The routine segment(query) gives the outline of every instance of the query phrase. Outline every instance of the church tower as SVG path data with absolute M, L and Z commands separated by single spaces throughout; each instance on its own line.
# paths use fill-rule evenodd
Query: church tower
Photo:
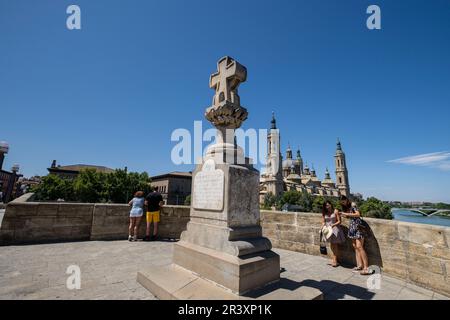
M 339 190 L 341 195 L 344 195 L 348 197 L 350 196 L 350 189 L 348 177 L 348 173 L 346 165 L 345 153 L 343 152 L 341 144 L 338 138 L 337 144 L 337 148 L 335 157 L 336 177 L 336 186 Z
M 273 112 L 272 114 L 271 127 L 268 134 L 267 143 L 267 156 L 266 177 L 267 191 L 277 196 L 282 194 L 284 190 L 284 186 L 282 172 L 282 163 L 280 147 L 280 136 L 279 131 L 276 126 L 276 120 Z
M 300 149 L 298 149 L 297 152 L 295 163 L 296 170 L 296 174 L 301 175 L 303 174 L 303 160 L 301 156 Z
M 286 158 L 287 159 L 283 160 L 282 167 L 282 176 L 286 178 L 290 173 L 293 162 L 292 151 L 290 147 L 290 145 L 288 142 L 288 147 L 286 151 Z

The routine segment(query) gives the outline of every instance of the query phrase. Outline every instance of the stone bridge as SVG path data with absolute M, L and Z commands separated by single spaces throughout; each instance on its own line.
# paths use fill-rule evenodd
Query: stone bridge
M 102 273 L 103 285 L 110 286 L 115 282 L 114 273 L 121 284 L 137 294 L 128 291 L 129 298 L 147 298 L 135 283 L 136 272 L 145 265 L 169 263 L 171 254 L 171 241 L 178 238 L 189 220 L 189 206 L 165 206 L 161 217 L 160 234 L 166 241 L 147 243 L 143 242 L 131 243 L 120 241 L 103 241 L 126 239 L 129 207 L 125 205 L 106 204 L 41 203 L 29 201 L 32 195 L 28 194 L 9 204 L 4 215 L 0 231 L 0 266 L 1 298 L 10 296 L 24 291 L 17 291 L 22 274 L 27 280 L 28 288 L 37 288 L 31 297 L 54 298 L 57 290 L 64 292 L 61 281 L 67 277 L 63 272 L 58 280 L 51 280 L 53 263 L 61 268 L 71 262 L 72 253 L 75 260 L 85 263 L 92 274 Z M 276 252 L 280 254 L 286 281 L 308 284 L 320 288 L 325 298 L 334 299 L 345 298 L 374 299 L 431 298 L 443 298 L 450 295 L 450 228 L 377 219 L 364 219 L 370 228 L 366 244 L 370 264 L 381 268 L 385 286 L 390 290 L 379 292 L 367 290 L 364 277 L 353 274 L 348 267 L 354 266 L 354 254 L 349 241 L 340 247 L 343 267 L 333 269 L 326 265 L 326 260 L 320 256 L 318 234 L 321 218 L 320 214 L 265 211 L 261 211 L 261 221 L 264 235 L 270 239 Z M 96 291 L 98 297 L 107 297 L 109 291 L 105 289 L 105 295 Z M 74 293 L 61 296 L 72 298 L 78 298 Z M 26 270 L 20 270 L 28 266 L 32 275 L 26 275 Z M 33 283 L 42 276 L 44 284 Z M 86 297 L 95 298 L 93 292 L 87 292 Z M 109 277 L 107 269 L 115 266 Z M 57 281 L 56 289 L 51 286 L 52 281 Z M 144 234 L 143 224 L 140 233 Z

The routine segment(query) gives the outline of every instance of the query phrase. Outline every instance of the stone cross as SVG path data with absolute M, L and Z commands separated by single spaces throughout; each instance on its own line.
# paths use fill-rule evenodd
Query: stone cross
M 217 66 L 217 71 L 210 76 L 210 88 L 214 89 L 215 93 L 212 105 L 206 110 L 205 115 L 206 119 L 212 123 L 220 132 L 221 137 L 219 140 L 233 144 L 233 131 L 229 132 L 230 138 L 224 136 L 229 134 L 225 132 L 228 129 L 238 129 L 246 119 L 248 114 L 246 109 L 240 105 L 240 99 L 237 92 L 239 85 L 246 80 L 247 74 L 247 69 L 231 57 L 225 56 L 218 61 Z
M 225 101 L 231 102 L 237 106 L 240 106 L 240 102 L 237 90 L 240 83 L 246 81 L 247 73 L 246 68 L 230 57 L 226 56 L 218 61 L 217 66 L 218 71 L 210 76 L 210 88 L 214 89 L 216 93 L 213 99 L 213 106 L 217 106 L 221 103 Z

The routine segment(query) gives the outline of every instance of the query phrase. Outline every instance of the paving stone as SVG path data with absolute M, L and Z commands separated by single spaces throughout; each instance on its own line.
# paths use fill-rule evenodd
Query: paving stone
M 135 281 L 137 272 L 148 267 L 165 265 L 171 262 L 173 242 L 158 241 L 154 242 L 131 242 L 125 241 L 95 241 L 0 247 L 0 299 L 69 299 L 73 300 L 90 299 L 114 299 L 151 300 L 156 298 Z M 343 267 L 333 268 L 327 265 L 328 259 L 321 257 L 280 249 L 273 250 L 280 255 L 282 272 L 281 277 L 287 279 L 293 284 L 318 288 L 323 292 L 326 299 L 449 299 L 449 298 L 422 288 L 406 283 L 402 280 L 382 275 L 381 290 L 368 290 L 366 284 L 367 277 L 360 276 Z M 66 286 L 67 277 L 66 270 L 71 263 L 81 267 L 81 290 L 69 290 Z
M 416 290 L 413 290 L 409 288 L 405 287 L 400 291 L 400 292 L 396 299 L 399 300 L 430 300 L 433 298 L 428 295 L 420 293 Z

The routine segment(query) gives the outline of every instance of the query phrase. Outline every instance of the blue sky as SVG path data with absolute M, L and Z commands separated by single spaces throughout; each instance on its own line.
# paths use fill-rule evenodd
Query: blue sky
M 409 200 L 450 201 L 450 5 L 450 1 L 264 1 L 166 0 L 162 1 L 0 0 L 0 139 L 10 142 L 10 151 L 5 162 L 6 169 L 18 162 L 24 175 L 43 175 L 54 158 L 61 164 L 89 163 L 156 174 L 174 170 L 189 170 L 192 166 L 174 166 L 169 155 L 175 143 L 170 141 L 171 132 L 178 127 L 193 130 L 194 120 L 203 120 L 205 129 L 211 127 L 203 117 L 204 109 L 210 105 L 213 92 L 208 86 L 209 75 L 215 71 L 217 59 L 229 54 L 248 68 L 248 81 L 240 86 L 241 103 L 250 111 L 243 128 L 268 128 L 272 110 L 276 112 L 284 150 L 289 142 L 294 149 L 300 146 L 304 160 L 315 167 L 321 178 L 326 166 L 333 170 L 336 138 L 340 137 L 346 155 L 352 191 L 389 200 Z M 81 7 L 82 30 L 69 31 L 66 27 L 66 9 L 72 3 Z M 371 3 L 381 6 L 382 30 L 366 29 L 366 9 Z

